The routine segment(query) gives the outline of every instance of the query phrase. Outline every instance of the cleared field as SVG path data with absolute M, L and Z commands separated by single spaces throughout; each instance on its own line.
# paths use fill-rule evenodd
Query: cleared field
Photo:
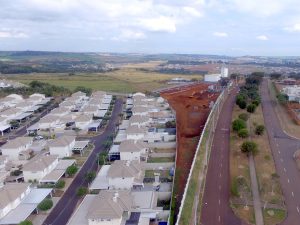
M 143 92 L 148 91 L 153 91 L 153 90 L 168 86 L 167 81 L 173 78 L 178 77 L 183 77 L 191 79 L 195 78 L 198 79 L 202 79 L 202 75 L 197 75 L 163 74 L 159 73 L 142 71 L 135 68 L 123 68 L 112 72 L 102 73 L 84 73 L 72 75 L 64 74 L 59 74 L 55 73 L 51 74 L 32 74 L 6 75 L 7 79 L 16 80 L 22 83 L 27 84 L 34 80 L 45 82 L 56 85 L 63 86 L 72 90 L 78 86 L 82 86 L 90 88 L 94 90 L 100 90 L 113 92 L 126 93 L 130 93 L 139 91 Z

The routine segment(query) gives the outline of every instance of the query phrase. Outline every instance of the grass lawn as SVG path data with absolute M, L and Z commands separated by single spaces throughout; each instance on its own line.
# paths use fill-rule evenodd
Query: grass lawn
M 175 157 L 150 157 L 152 158 L 148 158 L 147 163 L 158 163 L 171 162 L 175 162 Z
M 135 68 L 132 68 L 122 68 L 118 70 L 110 72 L 104 73 L 83 73 L 77 74 L 70 76 L 65 73 L 55 73 L 49 74 L 45 73 L 27 74 L 11 75 L 7 75 L 7 79 L 16 80 L 22 83 L 27 84 L 34 80 L 45 82 L 56 85 L 63 86 L 72 90 L 79 86 L 83 86 L 91 88 L 94 90 L 100 90 L 113 92 L 126 93 L 130 93 L 140 91 L 144 92 L 147 91 L 152 91 L 169 85 L 165 82 L 175 77 L 183 76 L 191 79 L 193 78 L 202 79 L 202 75 L 191 75 L 169 74 L 164 74 L 153 72 L 142 71 Z
M 265 209 L 264 211 L 263 209 L 264 221 L 265 219 L 265 224 L 278 224 L 285 219 L 286 215 L 286 211 L 285 210 L 277 209 Z
M 281 126 L 286 132 L 295 137 L 300 138 L 300 126 L 296 124 L 288 113 L 286 108 L 278 102 L 277 98 L 276 97 L 277 91 L 274 83 L 273 82 L 271 83 L 270 81 L 269 86 L 272 100 L 275 102 L 275 111 L 278 116 Z
M 176 148 L 172 148 L 160 149 L 155 148 L 153 151 L 156 153 L 175 153 L 176 152 Z
M 245 207 L 240 205 L 232 205 L 232 207 L 235 213 L 239 218 L 243 218 L 244 220 L 245 221 L 250 224 L 255 224 L 255 217 L 254 210 L 252 206 Z
M 146 170 L 145 173 L 145 177 L 150 178 L 154 178 L 154 173 L 160 173 L 160 177 L 164 177 L 165 178 L 169 176 L 169 170 L 158 170 L 160 171 L 156 170 L 158 171 L 154 170 Z

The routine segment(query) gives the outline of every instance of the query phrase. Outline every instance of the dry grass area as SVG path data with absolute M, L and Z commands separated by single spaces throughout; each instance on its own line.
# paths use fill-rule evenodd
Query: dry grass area
M 279 103 L 276 97 L 277 90 L 274 88 L 276 88 L 274 83 L 269 82 L 269 88 L 271 95 L 272 100 L 275 102 L 275 111 L 278 116 L 281 126 L 287 133 L 298 138 L 300 138 L 300 126 L 296 124 L 289 114 L 288 113 L 286 108 Z
M 232 207 L 234 210 L 236 214 L 239 218 L 243 218 L 248 224 L 255 224 L 255 217 L 254 210 L 252 206 L 248 206 L 246 207 L 239 205 L 233 205 Z
M 7 79 L 16 80 L 22 83 L 27 84 L 34 80 L 45 82 L 56 85 L 61 86 L 74 90 L 78 86 L 82 86 L 90 88 L 94 90 L 100 90 L 114 92 L 125 93 L 152 91 L 159 88 L 168 87 L 167 81 L 173 78 L 178 77 L 183 77 L 191 79 L 195 78 L 198 79 L 202 79 L 202 75 L 195 75 L 173 74 L 165 74 L 154 72 L 142 71 L 136 67 L 134 68 L 121 68 L 121 69 L 105 73 L 79 73 L 71 76 L 65 73 L 53 73 L 49 74 L 45 73 L 39 73 L 22 75 L 7 75 Z
M 175 153 L 176 152 L 176 148 L 166 148 L 162 149 L 160 148 L 156 148 L 152 150 L 156 153 Z
M 281 205 L 283 206 L 283 198 L 280 185 L 278 176 L 277 176 L 274 162 L 273 158 L 269 144 L 269 140 L 266 131 L 262 136 L 255 135 L 255 129 L 256 125 L 264 125 L 264 120 L 261 105 L 256 109 L 255 113 L 251 114 L 249 121 L 251 136 L 252 140 L 258 144 L 259 152 L 254 158 L 255 160 L 256 171 L 260 190 L 261 200 L 270 203 Z
M 283 206 L 283 198 L 279 181 L 277 176 L 273 158 L 269 144 L 269 140 L 266 131 L 263 135 L 259 136 L 255 134 L 255 127 L 258 125 L 264 125 L 264 120 L 261 107 L 260 105 L 252 115 L 251 113 L 248 123 L 248 129 L 250 132 L 250 136 L 253 141 L 257 143 L 259 151 L 255 158 L 256 172 L 260 189 L 261 201 L 279 205 L 279 206 Z M 249 163 L 247 155 L 241 152 L 240 147 L 241 145 L 246 139 L 239 138 L 235 132 L 231 132 L 231 138 L 230 145 L 231 149 L 230 156 L 230 164 L 232 199 L 250 202 L 252 201 L 251 183 L 249 171 Z M 274 225 L 283 220 L 281 215 L 283 210 L 275 210 L 273 217 L 265 213 L 265 225 Z M 238 207 L 233 206 L 233 210 L 237 215 L 244 220 L 251 223 L 252 214 L 252 210 L 244 210 L 242 206 Z M 232 121 L 238 117 L 238 115 L 245 112 L 245 110 L 241 110 L 238 106 L 234 106 Z

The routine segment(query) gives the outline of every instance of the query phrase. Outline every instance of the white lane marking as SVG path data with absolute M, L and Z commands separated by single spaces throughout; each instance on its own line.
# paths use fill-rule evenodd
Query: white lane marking
M 219 223 L 221 221 L 221 217 L 219 215 Z
M 220 198 L 219 200 L 219 206 L 221 203 Z
M 278 149 L 278 153 L 280 154 L 281 153 Z
M 294 197 L 294 192 L 292 192 L 292 197 Z
M 284 168 L 284 172 L 286 172 L 286 168 Z
M 288 183 L 290 183 L 290 181 L 291 180 L 287 179 Z
M 280 161 L 283 162 L 283 159 L 281 157 Z
M 277 142 L 276 146 L 279 147 L 278 143 Z
M 221 190 L 221 185 L 219 185 L 219 190 Z
M 219 177 L 222 177 L 222 174 L 220 172 Z
M 300 212 L 299 207 L 297 205 L 297 210 L 299 214 Z
M 220 165 L 222 169 L 222 162 Z

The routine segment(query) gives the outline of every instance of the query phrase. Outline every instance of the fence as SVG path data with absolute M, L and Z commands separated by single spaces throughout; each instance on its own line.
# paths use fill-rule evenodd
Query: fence
M 197 148 L 192 164 L 188 179 L 185 188 L 178 214 L 177 218 L 176 225 L 185 225 L 192 224 L 196 225 L 200 220 L 200 213 L 202 200 L 205 184 L 205 179 L 207 171 L 207 166 L 209 161 L 211 146 L 213 139 L 214 130 L 215 130 L 219 115 L 224 102 L 226 100 L 228 93 L 228 89 L 224 89 L 218 98 L 211 111 L 206 122 L 198 144 Z

